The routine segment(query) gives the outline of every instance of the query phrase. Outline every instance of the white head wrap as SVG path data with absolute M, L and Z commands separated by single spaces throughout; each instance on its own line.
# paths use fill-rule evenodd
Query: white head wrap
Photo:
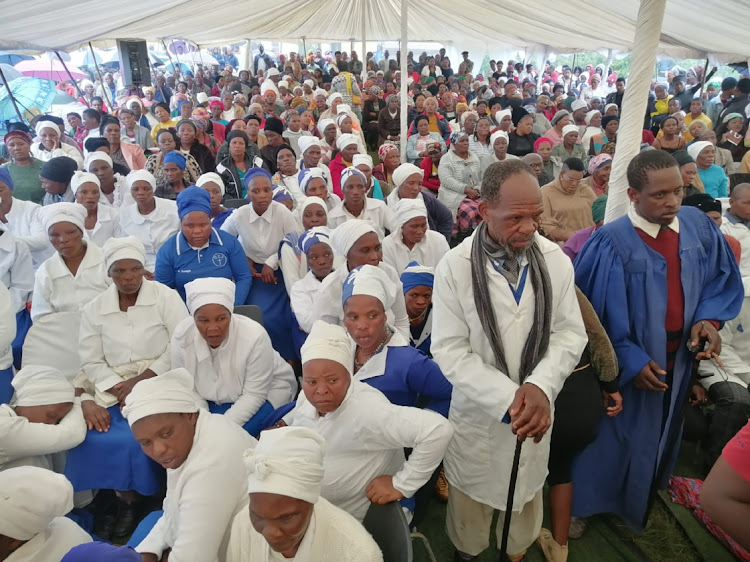
M 266 77 L 279 76 L 280 72 L 277 68 L 273 67 L 267 70 L 266 69 L 265 75 Z
M 102 250 L 104 254 L 106 266 L 108 270 L 115 262 L 125 259 L 133 259 L 145 266 L 146 256 L 145 248 L 141 240 L 132 235 L 124 238 L 110 238 L 103 245 Z
M 340 99 L 343 100 L 343 96 L 339 93 L 337 92 L 333 92 L 327 99 L 327 106 L 330 108 L 332 104 L 336 99 Z
M 352 164 L 355 168 L 358 166 L 363 164 L 368 166 L 371 170 L 374 166 L 372 158 L 369 154 L 356 154 L 353 158 Z
M 86 172 L 76 171 L 71 179 L 71 189 L 75 195 L 76 194 L 80 186 L 85 183 L 94 183 L 97 187 L 101 188 L 100 181 L 96 175 L 91 173 Z
M 314 359 L 327 359 L 338 363 L 345 367 L 348 372 L 352 375 L 353 363 L 352 358 L 353 354 L 352 343 L 345 329 L 341 326 L 329 324 L 321 320 L 317 320 L 313 325 L 312 329 L 300 351 L 303 368 L 305 363 Z
M 311 180 L 317 178 L 322 179 L 327 182 L 323 169 L 316 167 L 308 168 L 304 170 L 301 170 L 299 176 L 298 174 L 299 188 L 304 194 Z
M 587 102 L 581 99 L 577 99 L 572 102 L 571 107 L 571 108 L 573 112 L 577 111 L 581 109 L 585 109 L 589 108 Z
M 339 104 L 337 108 L 337 115 L 343 113 L 344 113 L 350 116 L 352 115 L 352 110 L 350 105 L 346 104 Z
M 321 88 L 316 88 L 314 91 L 314 97 L 316 97 L 321 96 L 325 98 L 329 94 L 327 94 L 326 90 L 325 90 Z
M 39 211 L 41 220 L 47 232 L 52 225 L 62 222 L 69 222 L 77 226 L 83 232 L 85 229 L 85 220 L 87 215 L 87 211 L 83 206 L 76 203 L 62 202 L 42 207 Z
M 113 162 L 109 154 L 105 152 L 101 151 L 96 151 L 88 153 L 84 161 L 84 168 L 87 172 L 91 163 L 98 160 L 103 161 L 107 163 L 111 166 L 113 166 Z
M 306 254 L 312 246 L 320 242 L 325 242 L 330 248 L 330 238 L 331 230 L 326 226 L 317 226 L 308 230 L 301 235 L 298 242 L 298 247 L 302 252 Z
M 575 132 L 575 133 L 579 133 L 579 127 L 573 124 L 569 124 L 565 126 L 564 126 L 562 130 L 562 134 L 563 138 L 568 134 Z
M 210 100 L 209 99 L 208 95 L 204 92 L 199 92 L 196 97 L 198 104 L 202 104 L 207 102 Z
M 21 466 L 0 472 L 0 535 L 23 541 L 28 541 L 46 530 L 56 517 L 62 517 L 73 509 L 73 488 L 70 482 L 62 475 L 43 468 L 31 466 Z
M 614 108 L 618 109 L 618 114 L 619 112 L 619 108 L 616 103 L 608 103 L 610 104 L 606 104 L 605 107 L 604 113 L 606 114 L 607 112 L 610 108 Z
M 282 88 L 289 89 L 290 85 L 288 81 L 282 79 L 277 83 L 277 87 L 280 88 L 284 87 Z
M 420 174 L 420 177 L 423 177 L 423 170 L 412 163 L 405 163 L 399 165 L 392 174 L 392 178 L 396 188 L 401 186 L 409 177 L 416 174 Z
M 305 199 L 300 206 L 299 214 L 301 220 L 304 215 L 305 209 L 309 206 L 315 204 L 320 205 L 325 213 L 327 218 L 328 213 L 327 206 L 325 202 L 320 198 L 316 196 L 310 196 L 305 198 Z
M 320 147 L 320 141 L 315 136 L 309 135 L 299 137 L 298 141 L 299 151 L 301 156 L 307 150 L 311 147 L 316 146 Z
M 688 153 L 693 159 L 693 160 L 697 160 L 700 153 L 706 148 L 714 145 L 708 141 L 696 141 L 691 144 L 687 149 Z
M 373 297 L 379 300 L 382 304 L 385 311 L 388 311 L 394 304 L 398 296 L 398 288 L 390 279 L 384 271 L 378 267 L 371 265 L 363 265 L 352 270 L 344 283 L 342 293 L 342 304 L 346 302 L 350 297 L 358 295 L 365 295 Z
M 584 119 L 586 125 L 590 125 L 592 119 L 596 114 L 601 113 L 597 110 L 590 110 L 586 115 Z
M 493 147 L 495 142 L 498 138 L 504 138 L 507 143 L 509 140 L 509 135 L 504 131 L 498 130 L 493 133 L 490 137 L 490 142 L 489 143 L 491 147 Z
M 359 170 L 352 166 L 345 168 L 341 173 L 340 184 L 342 191 L 344 188 L 346 183 L 352 176 L 356 176 L 360 178 L 363 182 L 366 187 L 367 185 L 367 180 L 365 175 Z
M 427 218 L 427 210 L 422 198 L 410 199 L 401 198 L 393 209 L 396 223 L 400 229 L 405 223 L 414 218 L 421 217 Z
M 497 111 L 494 116 L 495 120 L 495 122 L 499 125 L 503 118 L 507 116 L 510 117 L 512 116 L 512 110 L 510 109 L 502 109 L 504 110 Z
M 68 379 L 59 371 L 55 368 L 46 366 L 30 365 L 23 368 L 16 373 L 11 382 L 15 392 L 14 396 L 15 406 L 37 406 L 73 402 L 75 397 L 75 389 Z
M 339 128 L 340 128 L 344 120 L 348 118 L 351 119 L 351 115 L 347 112 L 340 110 L 339 110 L 336 117 L 336 123 Z
M 331 235 L 331 245 L 335 252 L 342 256 L 346 256 L 354 244 L 363 236 L 369 233 L 377 233 L 371 222 L 358 219 L 350 219 L 345 222 L 334 229 Z
M 222 306 L 232 313 L 234 308 L 235 294 L 235 286 L 234 282 L 226 278 L 215 278 L 208 277 L 204 278 L 198 278 L 184 285 L 185 290 L 187 307 L 191 315 L 194 315 L 198 309 L 207 304 L 218 304 Z
M 273 91 L 276 95 L 278 97 L 281 95 L 276 85 L 269 77 L 263 80 L 261 87 L 261 95 L 263 95 L 269 91 Z M 270 70 L 275 70 L 274 68 Z
M 323 463 L 324 439 L 316 432 L 308 428 L 290 426 L 263 432 L 255 449 L 247 449 L 243 456 L 248 476 L 248 493 L 267 493 L 290 497 L 314 504 L 320 496 L 324 472 Z
M 61 133 L 59 126 L 55 123 L 51 121 L 45 120 L 39 122 L 36 127 L 35 131 L 36 131 L 37 135 L 41 136 L 43 129 L 48 128 L 53 130 L 57 132 L 60 137 Z
M 332 125 L 336 125 L 335 121 L 331 119 L 325 118 L 327 119 L 321 119 L 318 123 L 317 127 L 320 134 L 322 135 L 327 128 Z
M 193 413 L 199 410 L 193 391 L 194 381 L 192 376 L 185 368 L 178 368 L 163 374 L 138 382 L 127 397 L 122 412 L 131 427 L 140 419 L 152 415 L 166 413 Z
M 314 81 L 310 79 L 307 79 L 303 81 L 303 85 L 306 85 L 313 89 L 315 88 L 315 83 Z
M 201 175 L 196 181 L 195 186 L 202 187 L 211 182 L 217 184 L 220 189 L 222 196 L 225 195 L 226 189 L 225 185 L 222 178 L 219 174 L 212 172 L 208 172 Z
M 151 185 L 153 189 L 156 189 L 156 180 L 154 176 L 149 172 L 145 170 L 134 170 L 129 173 L 126 179 L 128 189 L 132 189 L 133 184 L 138 181 L 146 181 Z
M 358 145 L 358 138 L 354 134 L 348 133 L 344 133 L 337 138 L 336 143 L 337 148 L 341 151 L 346 147 L 353 144 Z

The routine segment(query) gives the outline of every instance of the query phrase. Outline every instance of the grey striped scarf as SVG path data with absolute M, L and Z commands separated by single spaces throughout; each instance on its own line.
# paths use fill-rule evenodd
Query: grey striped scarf
M 509 257 L 503 248 L 496 244 L 490 237 L 487 230 L 487 225 L 484 221 L 477 229 L 472 243 L 471 258 L 472 285 L 475 306 L 483 329 L 489 340 L 495 360 L 495 366 L 502 372 L 509 376 L 504 349 L 492 302 L 487 279 L 486 260 L 488 256 L 499 259 L 505 259 Z M 523 350 L 520 367 L 519 378 L 521 384 L 533 370 L 547 350 L 549 343 L 551 327 L 552 288 L 546 262 L 535 240 L 526 251 L 528 263 L 528 275 L 531 279 L 535 299 L 534 320 Z

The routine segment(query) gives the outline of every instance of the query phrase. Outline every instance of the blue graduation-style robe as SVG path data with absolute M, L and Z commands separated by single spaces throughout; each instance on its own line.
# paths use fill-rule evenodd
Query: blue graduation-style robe
M 691 370 L 695 355 L 686 348 L 692 326 L 700 320 L 728 321 L 739 313 L 743 299 L 743 286 L 736 261 L 726 241 L 714 223 L 699 209 L 683 207 L 679 212 L 679 250 L 684 307 L 683 337 L 675 361 L 672 384 L 666 394 L 637 389 L 632 381 L 651 358 L 662 367 L 666 367 L 667 334 L 665 327 L 667 300 L 666 260 L 642 241 L 629 218 L 625 216 L 597 230 L 581 250 L 575 262 L 576 283 L 591 302 L 610 338 L 616 352 L 620 368 L 619 384 L 623 398 L 624 410 L 618 417 L 610 418 L 603 413 L 597 437 L 574 462 L 573 471 L 574 490 L 573 513 L 578 516 L 588 516 L 598 513 L 616 513 L 634 530 L 642 530 L 652 485 L 659 463 L 667 463 L 661 487 L 666 485 L 678 451 L 681 431 L 670 447 L 667 443 L 673 424 L 682 424 L 681 408 L 690 390 Z
M 198 278 L 221 277 L 235 281 L 235 305 L 245 304 L 252 282 L 252 274 L 244 251 L 239 241 L 229 233 L 212 228 L 208 247 L 195 251 L 188 243 L 184 235 L 180 231 L 164 243 L 157 254 L 155 272 L 155 280 L 178 291 L 184 301 L 186 297 L 184 286 L 189 282 Z

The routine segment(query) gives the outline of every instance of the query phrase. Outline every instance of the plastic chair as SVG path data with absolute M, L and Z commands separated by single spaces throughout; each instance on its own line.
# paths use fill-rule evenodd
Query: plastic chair
M 236 209 L 248 204 L 250 200 L 243 198 L 234 198 L 232 199 L 228 199 L 224 201 L 223 205 L 227 208 Z
M 262 326 L 264 326 L 263 317 L 262 311 L 259 306 L 255 305 L 240 305 L 234 307 L 234 313 L 251 319 L 257 322 Z
M 406 518 L 401 506 L 398 502 L 392 502 L 384 505 L 371 504 L 363 521 L 363 526 L 371 535 L 382 551 L 385 562 L 413 562 L 412 538 Z

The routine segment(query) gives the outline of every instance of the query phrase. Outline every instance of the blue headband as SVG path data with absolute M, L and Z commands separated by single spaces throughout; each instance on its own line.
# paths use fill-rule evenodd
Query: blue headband
M 180 169 L 185 170 L 186 168 L 186 159 L 184 155 L 178 151 L 171 151 L 165 155 L 163 159 L 163 163 L 171 162 L 176 164 Z
M 289 191 L 283 186 L 278 185 L 274 187 L 272 194 L 273 194 L 273 201 L 281 203 L 285 201 L 292 200 L 291 193 L 290 195 Z
M 14 190 L 14 184 L 8 168 L 4 167 L 0 167 L 0 182 L 4 183 L 12 190 Z
M 408 264 L 400 278 L 403 285 L 403 290 L 404 294 L 415 287 L 420 286 L 425 286 L 433 288 L 434 280 L 434 274 L 432 268 L 421 265 L 415 261 Z
M 299 238 L 298 245 L 300 250 L 306 255 L 313 246 L 318 243 L 324 243 L 330 246 L 330 238 L 328 234 L 321 231 L 319 226 L 307 231 Z
M 211 201 L 209 193 L 205 190 L 199 187 L 192 185 L 185 189 L 177 195 L 177 201 L 178 215 L 180 219 L 189 213 L 197 211 L 206 213 L 211 218 Z
M 264 168 L 253 167 L 247 170 L 243 179 L 243 183 L 245 188 L 249 191 L 249 185 L 252 180 L 256 177 L 260 176 L 265 177 L 272 181 L 272 177 L 270 173 Z

